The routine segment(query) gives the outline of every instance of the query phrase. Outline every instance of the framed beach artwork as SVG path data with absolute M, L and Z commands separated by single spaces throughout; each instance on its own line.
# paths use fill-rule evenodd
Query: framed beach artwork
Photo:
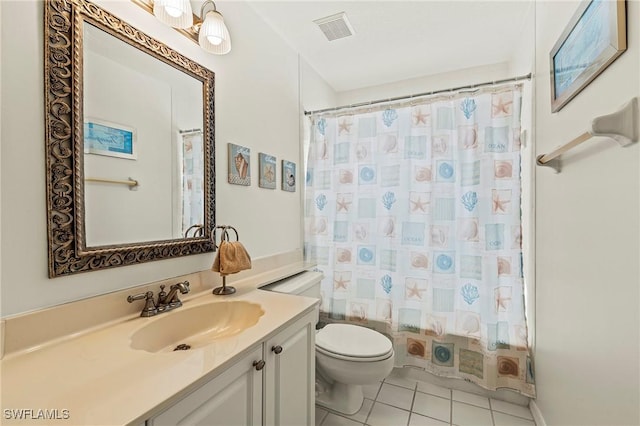
M 228 182 L 232 184 L 248 186 L 251 184 L 250 155 L 250 150 L 249 148 L 229 143 L 228 146 Z
M 84 153 L 101 155 L 128 159 L 137 160 L 136 143 L 136 132 L 133 127 L 88 117 L 84 123 Z
M 269 189 L 276 189 L 276 157 L 274 156 L 263 153 L 259 153 L 259 187 Z
M 282 190 L 290 192 L 296 192 L 296 164 L 290 161 L 282 160 Z
M 572 18 L 550 53 L 551 79 L 551 102 L 552 112 L 557 112 L 562 108 L 586 87 L 618 57 L 627 49 L 625 0 L 608 1 L 604 0 L 589 0 L 582 3 Z

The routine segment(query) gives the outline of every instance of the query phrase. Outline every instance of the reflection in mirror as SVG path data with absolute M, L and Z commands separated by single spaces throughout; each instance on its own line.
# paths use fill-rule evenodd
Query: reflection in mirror
M 189 228 L 203 223 L 204 216 L 203 205 L 202 93 L 202 82 L 114 37 L 85 21 L 83 38 L 84 64 L 84 138 L 85 210 L 86 243 L 88 247 L 179 238 L 183 237 Z M 118 181 L 129 177 L 139 183 L 133 187 L 105 182 L 86 181 L 94 178 Z
M 45 104 L 49 269 L 51 277 L 207 252 L 214 249 L 209 237 L 215 225 L 214 92 L 214 74 L 87 0 L 50 0 L 45 3 Z

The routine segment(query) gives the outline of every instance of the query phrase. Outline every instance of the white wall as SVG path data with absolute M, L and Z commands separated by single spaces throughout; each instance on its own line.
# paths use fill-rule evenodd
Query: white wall
M 300 67 L 301 75 L 301 79 L 303 84 L 301 92 L 301 100 L 302 106 L 305 111 L 310 111 L 337 106 L 337 101 L 338 95 L 324 79 L 305 61 L 301 61 Z
M 533 66 L 535 58 L 535 2 L 531 0 L 527 13 L 522 17 L 520 37 L 515 49 L 511 53 L 511 59 L 508 64 L 508 68 L 509 76 L 516 76 L 525 75 L 533 72 Z
M 598 138 L 585 143 L 564 156 L 564 167 L 559 175 L 550 169 L 538 167 L 536 179 L 536 342 L 535 361 L 538 405 L 548 425 L 639 425 L 640 324 L 639 301 L 640 276 L 639 265 L 639 227 L 640 143 L 623 149 L 610 139 Z M 580 3 L 549 1 L 536 4 L 536 141 L 538 154 L 545 153 L 577 136 L 589 128 L 591 119 L 614 111 L 632 97 L 640 95 L 640 1 L 627 1 L 628 50 L 558 113 L 550 113 L 549 52 Z
M 91 51 L 85 51 L 84 58 L 84 118 L 96 122 L 105 121 L 131 128 L 135 131 L 136 159 L 121 158 L 90 153 L 84 154 L 84 167 L 85 177 L 117 180 L 126 180 L 130 177 L 140 182 L 140 186 L 130 190 L 127 186 L 95 182 L 85 182 L 85 222 L 87 246 L 95 246 L 167 239 L 172 238 L 172 173 L 172 142 L 175 137 L 172 132 L 172 87 L 168 82 L 157 79 L 154 73 L 149 73 L 153 78 L 130 67 L 134 62 L 124 62 L 130 65 L 124 65 Z M 156 65 L 169 66 L 158 61 Z
M 254 174 L 250 188 L 227 184 L 227 142 L 233 142 L 252 148 L 252 170 L 257 171 L 257 155 L 260 151 L 301 164 L 299 113 L 299 72 L 298 55 L 273 32 L 244 1 L 217 1 L 217 7 L 224 15 L 232 36 L 232 52 L 224 56 L 207 55 L 196 44 L 156 21 L 154 17 L 130 2 L 101 0 L 96 2 L 136 27 L 216 72 L 216 193 L 217 223 L 237 226 L 245 246 L 254 258 L 301 249 L 301 187 L 294 193 L 259 188 Z M 214 254 L 191 256 L 52 279 L 47 279 L 47 247 L 44 148 L 43 6 L 41 0 L 0 1 L 1 30 L 2 98 L 1 193 L 2 317 L 88 297 L 209 268 Z
M 466 86 L 476 83 L 482 83 L 512 77 L 509 73 L 509 63 L 503 63 L 481 66 L 444 73 L 424 76 L 419 78 L 404 80 L 392 83 L 349 91 L 339 92 L 337 100 L 339 106 L 349 105 L 363 102 L 386 99 L 394 97 L 406 96 L 439 90 L 444 90 L 457 87 Z

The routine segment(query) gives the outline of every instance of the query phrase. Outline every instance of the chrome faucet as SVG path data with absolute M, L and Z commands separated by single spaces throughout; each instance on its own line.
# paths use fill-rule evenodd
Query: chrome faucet
M 141 312 L 140 316 L 145 317 L 150 317 L 182 306 L 182 301 L 179 300 L 177 293 L 185 294 L 190 291 L 188 280 L 170 286 L 169 294 L 164 291 L 165 285 L 161 285 L 157 303 L 154 300 L 152 291 L 149 291 L 135 295 L 131 295 L 127 297 L 127 301 L 131 303 L 137 300 L 145 299 L 145 305 Z

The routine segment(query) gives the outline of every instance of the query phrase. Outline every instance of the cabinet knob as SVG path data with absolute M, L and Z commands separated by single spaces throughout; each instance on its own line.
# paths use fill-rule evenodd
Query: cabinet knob
M 278 345 L 272 347 L 272 351 L 276 354 L 280 354 L 283 350 L 282 346 Z
M 255 361 L 254 360 L 253 365 L 257 371 L 259 371 L 263 369 L 265 365 L 265 361 L 263 360 L 259 360 L 261 361 Z

